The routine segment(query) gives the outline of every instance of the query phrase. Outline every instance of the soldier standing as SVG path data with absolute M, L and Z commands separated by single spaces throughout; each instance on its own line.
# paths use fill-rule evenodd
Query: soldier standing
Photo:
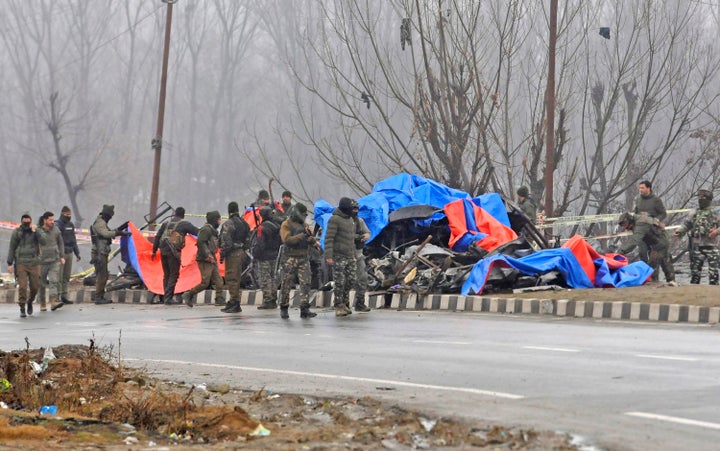
M 77 242 L 74 224 L 71 219 L 72 215 L 69 207 L 63 206 L 61 210 L 61 214 L 59 218 L 55 223 L 55 227 L 60 231 L 64 245 L 64 255 L 65 263 L 62 265 L 60 273 L 59 300 L 65 304 L 72 304 L 73 302 L 67 298 L 69 281 L 72 274 L 73 258 L 74 256 L 78 262 L 81 260 L 79 248 Z
M 216 302 L 224 302 L 223 291 L 223 281 L 220 275 L 216 258 L 218 246 L 218 228 L 221 222 L 221 214 L 217 211 L 211 211 L 206 214 L 206 223 L 199 230 L 197 238 L 197 254 L 196 258 L 201 276 L 201 281 L 197 285 L 187 292 L 183 293 L 183 301 L 189 307 L 193 307 L 195 295 L 204 290 L 212 284 L 215 290 L 216 297 Z
M 11 237 L 7 258 L 8 272 L 16 275 L 19 287 L 18 302 L 20 309 L 20 317 L 24 318 L 33 313 L 33 302 L 38 290 L 40 270 L 39 263 L 39 245 L 35 227 L 29 214 L 23 214 L 21 218 L 21 225 L 14 230 Z
M 263 302 L 257 309 L 273 309 L 277 308 L 277 297 L 276 270 L 278 254 L 282 241 L 280 234 L 280 225 L 277 220 L 282 220 L 282 216 L 268 207 L 264 207 L 259 211 L 262 218 L 262 223 L 258 226 L 256 242 L 253 256 L 259 267 L 259 280 L 263 295 Z
M 660 223 L 661 230 L 665 228 L 662 222 L 666 219 L 667 213 L 665 207 L 661 199 L 657 196 L 653 194 L 652 187 L 652 183 L 648 180 L 642 180 L 639 185 L 639 195 L 636 199 L 635 209 L 636 219 L 640 220 L 646 215 L 645 221 L 651 221 L 656 218 Z M 639 248 L 640 259 L 650 264 L 650 254 L 648 246 L 644 243 L 640 243 Z M 652 276 L 652 280 L 657 281 L 659 276 L 658 272 L 654 272 Z
M 717 239 L 720 222 L 717 215 L 712 211 L 711 204 L 714 195 L 711 190 L 702 189 L 697 192 L 699 208 L 691 212 L 688 218 L 675 233 L 676 236 L 682 236 L 688 232 L 690 239 L 691 284 L 700 284 L 703 263 L 708 260 L 709 285 L 718 285 L 719 277 L 718 271 L 720 266 L 720 254 L 717 247 Z
M 355 237 L 354 242 L 355 246 L 356 266 L 356 275 L 355 298 L 354 307 L 357 312 L 369 312 L 370 308 L 365 303 L 365 297 L 367 289 L 368 277 L 363 249 L 366 241 L 370 238 L 370 232 L 364 220 L 358 216 L 359 210 L 359 206 L 357 202 L 353 200 L 352 207 L 352 217 L 355 223 Z
M 356 284 L 357 267 L 356 260 L 355 235 L 355 222 L 352 217 L 354 200 L 344 197 L 340 199 L 338 207 L 328 221 L 325 239 L 325 255 L 326 263 L 331 266 L 334 280 L 335 312 L 337 317 L 347 316 L 352 313 L 349 303 L 349 292 Z
M 310 291 L 311 277 L 308 256 L 308 248 L 314 244 L 315 240 L 305 222 L 307 215 L 307 207 L 301 203 L 297 203 L 292 209 L 288 218 L 281 224 L 280 235 L 285 248 L 285 257 L 282 267 L 281 300 L 280 304 L 281 318 L 285 319 L 289 318 L 288 312 L 289 304 L 289 293 L 297 276 L 300 286 L 301 301 L 300 306 L 300 318 L 311 318 L 318 315 L 310 310 L 309 295 Z
M 174 299 L 174 294 L 181 267 L 181 256 L 185 243 L 185 238 L 188 233 L 197 236 L 199 229 L 195 225 L 184 219 L 186 210 L 182 207 L 177 207 L 174 211 L 173 217 L 168 221 L 162 224 L 155 237 L 152 250 L 151 259 L 155 260 L 158 249 L 161 251 L 161 262 L 163 270 L 163 301 L 165 305 L 173 305 L 182 303 L 182 301 Z
M 54 213 L 47 211 L 40 218 L 40 226 L 37 231 L 39 247 L 41 269 L 40 274 L 40 288 L 38 294 L 40 299 L 41 311 L 47 311 L 46 300 L 46 291 L 49 292 L 51 310 L 54 311 L 64 305 L 58 298 L 60 281 L 60 267 L 65 264 L 64 251 L 64 244 L 59 230 L 54 226 L 55 222 Z
M 239 214 L 239 207 L 238 203 L 233 201 L 228 204 L 228 210 L 229 218 L 223 225 L 220 234 L 220 243 L 221 261 L 225 261 L 225 277 L 227 288 L 229 292 L 229 302 L 221 311 L 225 313 L 237 313 L 241 312 L 240 297 L 240 287 L 242 274 L 250 228 L 246 221 L 241 218 Z M 216 305 L 220 305 L 218 302 L 216 296 Z
M 96 286 L 93 301 L 96 305 L 109 304 L 113 301 L 105 298 L 105 287 L 109 276 L 108 267 L 108 261 L 113 238 L 120 236 L 131 236 L 131 232 L 127 230 L 127 222 L 115 229 L 109 229 L 108 222 L 114 215 L 114 205 L 106 205 L 102 207 L 101 213 L 97 217 L 90 229 L 91 233 L 92 246 L 91 255 L 91 262 L 94 266 L 96 277 Z
M 537 217 L 537 206 L 536 202 L 529 194 L 529 190 L 526 186 L 522 186 L 517 190 L 518 202 L 520 207 L 523 212 L 530 220 L 534 225 Z

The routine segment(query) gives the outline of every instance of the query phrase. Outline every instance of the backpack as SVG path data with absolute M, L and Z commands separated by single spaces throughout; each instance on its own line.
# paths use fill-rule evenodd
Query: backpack
M 168 245 L 172 249 L 179 251 L 183 249 L 185 245 L 185 236 L 176 230 L 177 227 L 180 221 L 172 221 L 168 223 L 168 224 L 162 238 L 162 242 Z

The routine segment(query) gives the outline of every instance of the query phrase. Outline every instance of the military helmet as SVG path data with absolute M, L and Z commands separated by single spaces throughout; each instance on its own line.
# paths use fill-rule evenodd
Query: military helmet
M 622 214 L 618 220 L 618 225 L 619 225 L 625 228 L 630 229 L 634 226 L 635 220 L 634 216 L 631 212 L 626 212 Z

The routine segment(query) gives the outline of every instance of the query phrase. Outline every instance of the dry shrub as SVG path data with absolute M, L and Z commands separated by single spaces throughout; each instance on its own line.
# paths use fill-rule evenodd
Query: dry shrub
M 51 435 L 50 431 L 46 428 L 42 426 L 27 425 L 23 424 L 15 426 L 10 424 L 9 419 L 5 417 L 0 417 L 0 442 L 8 440 L 29 440 L 46 439 L 50 437 Z

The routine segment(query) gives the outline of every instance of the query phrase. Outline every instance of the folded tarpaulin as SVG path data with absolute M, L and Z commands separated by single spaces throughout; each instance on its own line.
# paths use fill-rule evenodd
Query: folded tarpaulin
M 133 234 L 129 237 L 123 237 L 120 243 L 123 263 L 130 264 L 138 274 L 149 291 L 156 294 L 163 294 L 163 272 L 160 253 L 152 260 L 152 249 L 153 245 L 131 221 L 128 228 Z M 187 234 L 185 246 L 181 253 L 181 266 L 178 281 L 174 293 L 182 293 L 192 288 L 201 281 L 199 269 L 195 259 L 197 254 L 196 237 Z M 220 273 L 224 276 L 224 264 L 220 264 Z M 219 262 L 219 250 L 216 256 Z
M 445 205 L 444 211 L 447 217 L 451 233 L 449 245 L 455 252 L 465 252 L 473 243 L 489 252 L 503 244 L 517 239 L 517 234 L 509 227 L 502 223 L 487 211 L 468 199 L 460 199 Z M 491 205 L 492 201 L 488 198 L 487 205 Z M 507 215 L 503 208 L 505 219 Z M 496 195 L 501 203 L 500 196 Z
M 643 285 L 653 273 L 652 267 L 641 261 L 628 264 L 626 258 L 616 254 L 600 255 L 578 235 L 571 239 L 569 247 L 541 250 L 533 254 L 518 259 L 501 254 L 495 255 L 478 261 L 473 267 L 460 292 L 464 295 L 482 293 L 492 268 L 496 266 L 514 269 L 521 273 L 536 276 L 555 270 L 559 271 L 568 286 L 575 288 L 614 287 L 626 287 Z

